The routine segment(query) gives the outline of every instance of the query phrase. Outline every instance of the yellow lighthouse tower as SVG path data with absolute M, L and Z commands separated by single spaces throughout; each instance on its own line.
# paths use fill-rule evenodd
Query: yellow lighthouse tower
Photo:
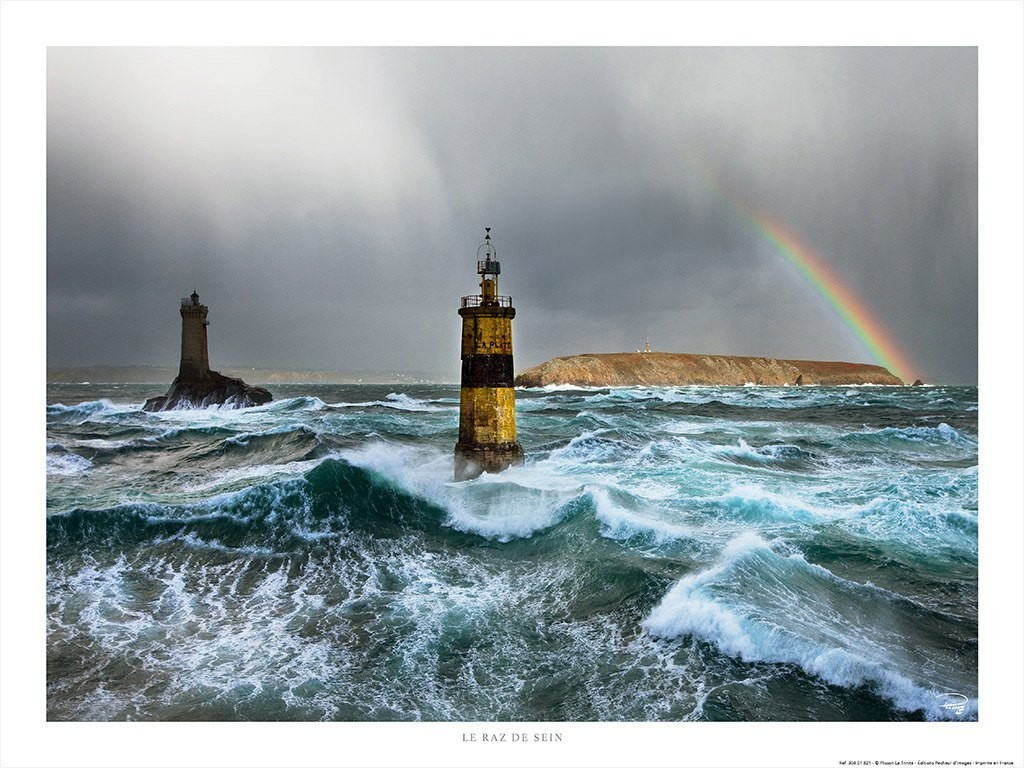
M 462 370 L 461 375 L 459 438 L 455 448 L 455 480 L 471 479 L 484 472 L 498 472 L 511 465 L 523 463 L 523 449 L 516 439 L 516 426 L 511 322 L 516 313 L 510 297 L 498 295 L 498 277 L 501 268 L 487 227 L 485 241 L 477 249 L 477 271 L 481 278 L 479 295 L 463 296 L 459 314 L 463 319 L 461 349 Z

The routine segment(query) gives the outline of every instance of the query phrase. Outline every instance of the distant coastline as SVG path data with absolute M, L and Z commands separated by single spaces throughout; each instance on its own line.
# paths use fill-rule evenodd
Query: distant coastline
M 903 386 L 903 381 L 881 366 L 868 364 L 833 361 L 784 360 L 774 358 L 653 352 L 630 353 L 586 354 L 555 358 L 532 368 L 515 377 L 516 386 L 537 387 L 556 385 L 594 386 L 598 387 L 711 385 L 738 386 L 749 384 L 774 386 L 793 385 L 817 385 L 834 386 L 867 384 Z
M 900 385 L 907 384 L 881 366 L 834 361 L 807 361 L 735 356 L 650 352 L 585 354 L 553 358 L 516 375 L 515 384 L 521 387 L 539 387 L 562 384 L 601 387 L 630 386 L 730 385 L 759 384 L 774 386 L 799 384 L 848 385 L 859 384 Z M 458 384 L 457 378 L 437 373 L 411 371 L 337 370 L 236 367 L 221 368 L 225 375 L 244 379 L 257 385 L 348 384 Z M 149 384 L 165 387 L 178 373 L 177 368 L 162 366 L 56 366 L 46 368 L 47 384 Z
M 306 369 L 224 367 L 220 371 L 228 376 L 242 378 L 251 383 L 262 385 L 301 384 L 445 384 L 456 382 L 451 377 L 423 372 L 383 371 L 350 371 Z M 47 384 L 62 383 L 102 383 L 167 385 L 178 373 L 177 368 L 154 366 L 81 366 L 77 367 L 47 367 Z

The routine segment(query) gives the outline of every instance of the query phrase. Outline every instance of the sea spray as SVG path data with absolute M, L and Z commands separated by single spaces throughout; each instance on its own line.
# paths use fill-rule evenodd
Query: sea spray
M 271 403 L 248 409 L 144 413 L 145 386 L 63 385 L 50 390 L 47 412 L 47 711 L 49 720 L 849 720 L 978 719 L 977 561 L 978 555 L 977 391 L 973 388 L 825 387 L 709 387 L 517 390 L 518 429 L 526 464 L 460 484 L 453 482 L 451 447 L 457 438 L 459 390 L 453 386 L 281 386 Z M 965 708 L 944 707 L 954 696 Z

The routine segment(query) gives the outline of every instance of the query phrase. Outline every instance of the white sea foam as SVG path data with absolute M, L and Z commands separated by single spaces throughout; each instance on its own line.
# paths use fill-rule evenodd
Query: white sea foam
M 112 719 L 133 719 L 150 716 L 146 708 L 162 700 L 187 708 L 221 703 L 244 706 L 247 699 L 270 696 L 290 701 L 304 712 L 320 710 L 327 719 L 336 711 L 328 696 L 317 695 L 321 680 L 342 675 L 334 649 L 338 646 L 332 636 L 311 637 L 294 632 L 293 623 L 323 606 L 322 596 L 308 594 L 305 585 L 291 583 L 282 568 L 251 578 L 244 559 L 218 565 L 163 560 L 138 563 L 122 558 L 106 568 L 85 567 L 70 577 L 56 594 L 62 598 L 50 613 L 52 627 L 68 634 L 66 642 L 89 650 L 99 675 L 107 663 L 132 666 L 147 682 L 134 693 L 90 694 L 77 717 Z M 132 585 L 142 578 L 157 586 L 158 594 L 140 611 Z M 78 617 L 73 625 L 61 622 L 66 610 Z M 154 700 L 146 692 L 153 688 L 162 690 L 162 699 Z
M 320 411 L 326 409 L 326 404 L 319 397 L 311 396 L 297 396 L 297 397 L 274 400 L 252 408 L 250 412 L 311 411 Z
M 212 505 L 229 503 L 235 494 L 242 493 L 251 485 L 272 483 L 298 478 L 315 468 L 323 459 L 308 459 L 294 462 L 267 464 L 248 464 L 214 472 L 191 476 L 179 486 L 181 491 L 187 493 L 202 493 Z M 239 485 L 245 486 L 241 488 L 232 487 Z
M 941 423 L 934 427 L 925 427 L 917 426 L 913 427 L 895 428 L 890 427 L 874 430 L 866 430 L 855 433 L 850 437 L 879 437 L 918 442 L 968 443 L 976 446 L 977 441 L 961 433 L 946 423 Z
M 673 388 L 627 387 L 616 387 L 595 394 L 585 398 L 585 402 L 597 405 L 610 402 L 624 402 L 628 403 L 655 400 L 667 403 L 690 402 L 695 392 Z
M 153 440 L 151 438 L 112 439 L 93 438 L 88 438 L 75 441 L 76 446 L 102 451 L 117 451 L 145 444 L 147 440 Z
M 380 400 L 356 402 L 342 402 L 331 404 L 331 408 L 343 409 L 348 408 L 359 408 L 382 407 L 400 411 L 417 412 L 434 412 L 452 410 L 458 406 L 454 404 L 448 404 L 442 405 L 413 397 L 403 393 L 389 393 L 384 400 Z
M 420 450 L 409 445 L 389 443 L 380 440 L 367 443 L 356 449 L 347 449 L 338 452 L 337 456 L 355 466 L 370 470 L 393 481 L 413 487 L 431 477 L 440 478 L 441 468 L 437 465 L 442 459 L 441 454 L 434 450 Z
M 560 521 L 566 513 L 564 505 L 580 494 L 583 488 L 577 481 L 541 467 L 511 467 L 499 474 L 485 473 L 470 482 L 452 482 L 453 460 L 451 455 L 374 442 L 357 450 L 343 451 L 338 455 L 348 462 L 379 474 L 409 493 L 424 499 L 446 511 L 446 524 L 455 529 L 502 541 L 527 537 Z
M 264 406 L 257 408 L 246 408 L 242 409 L 234 408 L 222 409 L 213 407 L 197 409 L 177 409 L 154 412 L 145 412 L 145 417 L 152 418 L 163 424 L 173 425 L 175 430 L 206 429 L 232 427 L 240 423 L 250 423 L 260 414 L 254 413 Z
M 499 541 L 508 541 L 514 538 L 526 538 L 563 520 L 568 512 L 567 506 L 580 492 L 580 486 L 563 480 L 558 482 L 551 476 L 539 476 L 527 469 L 511 468 L 498 475 L 483 475 L 470 483 L 451 483 L 435 489 L 431 495 L 433 500 L 445 508 L 448 514 L 447 524 L 457 530 L 473 533 Z
M 227 546 L 217 539 L 202 538 L 190 532 L 179 537 L 180 541 L 192 550 L 208 550 L 262 557 L 269 557 L 276 554 L 273 549 L 267 547 L 251 546 Z
M 518 720 L 535 716 L 610 720 L 761 716 L 776 703 L 772 680 L 785 679 L 808 695 L 777 710 L 782 717 L 805 717 L 817 701 L 826 717 L 853 697 L 802 679 L 804 674 L 840 687 L 868 686 L 901 707 L 945 718 L 942 693 L 976 691 L 972 654 L 977 540 L 977 470 L 970 418 L 952 408 L 918 440 L 868 427 L 853 435 L 846 425 L 850 406 L 887 400 L 889 393 L 751 387 L 526 394 L 520 428 L 528 463 L 466 482 L 452 482 L 455 404 L 430 398 L 437 388 L 408 389 L 413 395 L 317 410 L 319 401 L 294 399 L 244 411 L 120 412 L 91 404 L 99 429 L 76 429 L 83 413 L 48 412 L 48 450 L 55 455 L 84 446 L 119 452 L 94 468 L 50 483 L 47 511 L 75 518 L 50 522 L 61 534 L 48 541 L 48 706 L 51 719 L 371 719 Z M 371 509 L 356 522 L 347 516 L 367 499 L 351 496 L 350 470 L 317 466 L 335 459 L 363 468 L 381 483 L 435 507 L 425 517 L 375 525 Z M 289 431 L 301 424 L 339 450 L 329 458 L 288 463 L 302 437 L 268 440 L 258 466 L 230 467 L 237 455 L 216 448 Z M 695 562 L 638 631 L 636 615 L 653 584 Z M 791 472 L 776 471 L 792 447 L 808 445 L 815 455 Z M 810 421 L 788 412 L 776 421 L 758 409 L 818 405 Z M 800 551 L 812 540 L 820 560 L 837 573 L 805 560 Z M 970 697 L 961 718 L 977 718 L 977 700 Z M 117 439 L 159 427 L 161 437 Z M 437 522 L 480 539 L 437 532 Z M 83 509 L 100 511 L 93 527 Z M 565 536 L 547 530 L 564 522 Z
M 622 458 L 630 453 L 626 445 L 621 440 L 608 436 L 613 432 L 609 428 L 600 428 L 582 433 L 572 438 L 567 445 L 552 451 L 548 460 L 576 465 L 583 463 L 605 462 Z
M 606 388 L 598 387 L 591 387 L 568 384 L 551 384 L 538 388 L 527 388 L 517 387 L 517 389 L 525 389 L 529 391 L 560 392 L 570 392 L 576 391 L 585 392 L 598 390 Z
M 46 475 L 71 475 L 83 473 L 94 465 L 88 458 L 71 453 L 48 453 L 46 457 Z
M 251 439 L 277 435 L 298 434 L 315 437 L 319 436 L 317 431 L 301 422 L 287 422 L 266 430 L 251 432 L 241 432 L 224 439 L 224 445 L 237 445 L 241 447 L 246 447 Z
M 47 418 L 66 424 L 80 424 L 110 416 L 116 416 L 133 413 L 139 410 L 138 406 L 116 403 L 105 398 L 99 400 L 82 402 L 76 405 L 52 404 L 47 406 Z
M 712 565 L 683 577 L 643 622 L 644 630 L 664 639 L 693 635 L 744 661 L 793 664 L 831 684 L 852 687 L 868 684 L 903 710 L 922 709 L 931 719 L 947 719 L 950 713 L 939 705 L 935 694 L 940 690 L 974 689 L 971 679 L 958 676 L 955 654 L 942 643 L 928 648 L 919 637 L 915 648 L 906 650 L 906 636 L 912 636 L 914 618 L 907 616 L 896 622 L 887 606 L 892 600 L 891 593 L 846 581 L 796 555 L 780 556 L 758 535 L 746 532 L 730 542 Z M 871 620 L 882 613 L 889 618 L 884 624 Z
M 810 503 L 795 495 L 777 493 L 760 486 L 752 485 L 736 485 L 723 495 L 712 500 L 730 514 L 752 522 L 766 524 L 782 522 L 810 523 L 846 517 L 849 513 L 838 507 L 825 507 Z
M 874 498 L 865 504 L 853 508 L 844 523 L 845 528 L 867 540 L 896 543 L 901 550 L 926 554 L 937 554 L 944 550 L 956 552 L 960 557 L 976 558 L 978 553 L 977 510 L 968 510 L 951 504 L 943 498 L 932 499 L 927 503 L 921 501 L 887 497 Z
M 711 454 L 745 460 L 769 466 L 780 461 L 809 458 L 809 454 L 792 444 L 774 445 L 768 445 L 757 448 L 750 446 L 743 438 L 739 438 L 737 445 L 713 446 L 709 449 Z
M 653 535 L 657 543 L 673 540 L 689 538 L 695 534 L 692 528 L 671 523 L 654 515 L 651 509 L 640 512 L 631 511 L 613 502 L 609 489 L 604 487 L 588 486 L 587 490 L 593 501 L 597 520 L 602 524 L 605 535 L 615 539 L 626 539 L 638 535 Z

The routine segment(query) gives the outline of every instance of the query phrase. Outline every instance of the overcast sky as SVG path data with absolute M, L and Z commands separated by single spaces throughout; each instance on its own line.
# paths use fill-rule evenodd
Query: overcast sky
M 459 298 L 477 290 L 476 249 L 489 225 L 502 266 L 500 290 L 513 297 L 516 371 L 563 354 L 635 350 L 648 339 L 655 350 L 875 362 L 850 329 L 736 205 L 781 222 L 839 275 L 915 365 L 912 374 L 933 382 L 974 383 L 978 375 L 978 73 L 975 48 L 49 48 L 47 62 L 47 365 L 178 365 L 179 299 L 196 289 L 210 309 L 210 365 L 427 371 L 458 378 Z

